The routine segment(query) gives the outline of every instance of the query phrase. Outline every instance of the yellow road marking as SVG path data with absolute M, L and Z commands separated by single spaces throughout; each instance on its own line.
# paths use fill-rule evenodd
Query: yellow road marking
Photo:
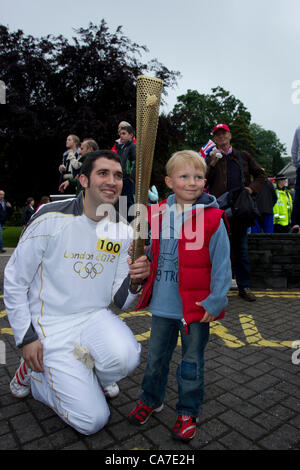
M 259 332 L 252 315 L 247 315 L 241 314 L 239 317 L 245 338 L 248 344 L 258 347 L 292 347 L 292 341 L 273 341 L 264 339 Z M 216 335 L 223 340 L 226 346 L 230 348 L 238 348 L 246 346 L 246 344 L 238 338 L 230 333 L 226 327 L 221 322 L 217 321 L 210 324 L 210 333 Z M 151 313 L 147 311 L 142 311 L 136 312 L 134 311 L 121 314 L 120 316 L 122 319 L 140 316 L 151 316 Z M 150 329 L 142 334 L 135 335 L 137 341 L 144 341 L 149 339 L 152 330 Z M 179 336 L 177 345 L 181 347 L 181 340 Z
M 286 292 L 274 291 L 253 291 L 252 289 L 253 294 L 257 297 L 259 298 L 263 297 L 278 298 L 293 298 L 300 299 L 300 292 L 290 292 L 284 291 Z M 234 297 L 238 296 L 238 291 L 229 291 L 227 295 L 229 296 L 227 297 Z
M 217 335 L 225 344 L 228 348 L 238 348 L 246 346 L 246 344 L 257 347 L 292 347 L 293 341 L 284 341 L 270 340 L 263 338 L 258 329 L 252 315 L 248 314 L 240 314 L 239 317 L 242 329 L 245 337 L 246 343 L 230 333 L 226 327 L 221 322 L 217 321 L 211 323 L 210 328 L 211 334 Z M 300 292 L 294 292 L 280 291 L 276 292 L 271 290 L 267 291 L 252 291 L 258 297 L 291 298 L 300 298 Z M 148 310 L 125 312 L 118 316 L 123 320 L 134 317 L 139 317 L 146 316 L 151 317 L 151 313 Z M 150 339 L 151 328 L 146 331 L 135 335 L 136 339 L 141 342 Z M 14 335 L 11 328 L 0 328 L 0 334 Z M 227 294 L 230 296 L 236 296 L 239 294 L 235 291 L 231 291 Z M 0 318 L 6 317 L 6 310 L 2 310 L 0 313 Z M 181 346 L 181 340 L 179 336 L 178 342 L 178 346 Z
M 221 324 L 220 322 L 216 321 L 217 322 L 212 322 L 210 326 L 210 333 L 216 335 L 222 339 L 226 345 L 227 346 L 231 348 L 237 348 L 245 346 L 245 344 L 236 337 L 228 332 L 228 329 Z
M 128 318 L 140 316 L 147 316 L 151 317 L 151 313 L 143 310 L 144 311 L 137 311 L 139 312 L 134 311 L 130 312 L 125 312 L 119 315 L 119 316 L 122 320 Z M 148 331 L 135 335 L 136 340 L 140 342 L 143 341 L 148 340 L 150 337 L 151 330 L 149 329 Z
M 8 335 L 12 335 L 13 337 L 13 332 L 11 328 L 0 328 L 0 334 L 5 335 L 5 334 Z
M 264 347 L 292 347 L 292 341 L 284 341 L 268 340 L 263 338 L 259 332 L 257 328 L 254 320 L 252 315 L 242 314 L 239 316 L 241 325 L 246 338 L 247 342 L 253 346 Z

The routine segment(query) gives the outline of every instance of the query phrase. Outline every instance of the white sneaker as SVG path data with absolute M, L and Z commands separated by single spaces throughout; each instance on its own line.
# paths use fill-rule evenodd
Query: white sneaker
M 112 383 L 112 384 L 104 388 L 103 391 L 106 397 L 109 398 L 114 398 L 118 396 L 120 392 L 119 385 L 118 387 L 117 383 Z
M 13 396 L 17 398 L 24 398 L 30 394 L 30 385 L 31 373 L 31 369 L 27 367 L 25 362 L 22 357 L 21 363 L 14 376 L 10 384 L 10 390 Z

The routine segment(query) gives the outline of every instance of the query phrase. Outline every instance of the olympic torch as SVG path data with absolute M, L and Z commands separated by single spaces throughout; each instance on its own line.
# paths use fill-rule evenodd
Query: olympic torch
M 148 193 L 150 182 L 159 116 L 159 110 L 163 85 L 163 81 L 157 78 L 140 75 L 137 79 L 136 128 L 136 169 L 135 192 L 134 237 L 132 258 L 133 262 L 139 257 L 143 255 L 146 236 L 147 219 L 145 209 L 148 202 Z

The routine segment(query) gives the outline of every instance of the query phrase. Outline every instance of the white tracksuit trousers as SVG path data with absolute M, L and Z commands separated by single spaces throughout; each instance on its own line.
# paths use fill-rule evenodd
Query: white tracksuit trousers
M 102 388 L 120 380 L 125 377 L 136 368 L 140 361 L 141 346 L 137 342 L 132 332 L 123 321 L 109 310 L 101 310 L 81 328 L 72 329 L 68 332 L 43 339 L 43 356 L 44 373 L 39 373 L 32 372 L 31 381 L 31 389 L 34 398 L 51 407 L 62 419 L 81 433 L 88 435 L 97 432 L 107 423 L 110 413 Z M 73 353 L 74 348 L 77 344 L 87 347 L 95 363 L 94 369 L 88 369 L 86 365 L 76 359 Z

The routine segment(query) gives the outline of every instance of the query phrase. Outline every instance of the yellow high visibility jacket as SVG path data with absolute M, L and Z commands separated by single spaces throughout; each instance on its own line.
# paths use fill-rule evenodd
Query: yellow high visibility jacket
M 277 201 L 273 208 L 274 220 L 274 224 L 278 224 L 284 226 L 288 225 L 291 220 L 292 209 L 293 205 L 291 195 L 286 188 L 281 190 L 276 188 Z

